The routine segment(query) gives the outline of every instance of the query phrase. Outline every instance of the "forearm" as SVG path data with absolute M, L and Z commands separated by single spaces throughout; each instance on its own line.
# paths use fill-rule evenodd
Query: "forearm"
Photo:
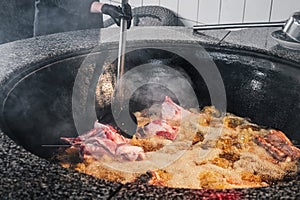
M 101 13 L 101 8 L 102 10 L 103 3 L 97 2 L 99 1 L 95 1 L 91 4 L 90 11 L 90 12 L 95 13 Z

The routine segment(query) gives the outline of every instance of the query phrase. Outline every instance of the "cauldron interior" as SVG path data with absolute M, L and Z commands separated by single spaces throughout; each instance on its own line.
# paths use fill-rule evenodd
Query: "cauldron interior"
M 281 61 L 275 58 L 255 53 L 226 49 L 218 49 L 210 47 L 207 50 L 219 69 L 225 86 L 227 99 L 227 111 L 243 117 L 248 117 L 254 122 L 268 127 L 272 127 L 284 131 L 293 142 L 300 141 L 300 126 L 299 122 L 300 114 L 300 68 L 295 64 Z M 77 73 L 86 55 L 72 57 L 54 62 L 34 70 L 29 74 L 19 79 L 8 91 L 3 105 L 1 126 L 7 135 L 33 153 L 46 158 L 50 158 L 58 146 L 48 146 L 62 144 L 60 137 L 69 137 L 78 135 L 75 127 L 72 110 L 72 95 L 74 83 Z M 183 58 L 170 52 L 153 48 L 133 51 L 126 56 L 126 65 L 128 69 L 144 63 L 150 63 L 154 64 L 158 61 L 168 66 L 180 69 L 184 75 L 188 77 L 197 95 L 200 107 L 210 104 L 210 97 L 206 86 L 201 75 L 197 74 L 190 63 Z M 148 106 L 151 102 L 146 101 L 139 103 L 133 98 L 133 110 L 141 109 Z M 96 52 L 93 56 L 97 59 L 108 53 Z M 95 65 L 105 64 L 97 61 Z M 172 95 L 168 90 L 166 94 Z

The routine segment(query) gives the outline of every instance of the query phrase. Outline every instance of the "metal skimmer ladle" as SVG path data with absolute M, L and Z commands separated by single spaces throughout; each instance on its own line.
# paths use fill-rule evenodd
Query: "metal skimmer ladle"
M 209 30 L 226 29 L 230 29 L 249 28 L 270 27 L 283 27 L 283 32 L 285 33 L 292 39 L 296 42 L 300 42 L 300 12 L 295 12 L 287 21 L 273 22 L 267 22 L 247 23 L 243 23 L 223 24 L 209 24 L 197 25 L 193 26 L 193 30 L 195 31 L 204 30 Z
M 129 113 L 129 105 L 124 105 L 124 89 L 122 81 L 123 73 L 124 75 L 125 61 L 126 46 L 127 30 L 127 20 L 123 18 L 121 18 L 120 23 L 120 31 L 119 46 L 118 53 L 117 76 L 117 81 L 118 91 L 113 98 L 112 101 L 115 105 L 113 110 L 112 111 L 113 116 L 111 124 L 123 135 L 127 137 L 131 137 L 135 132 L 137 128 L 137 122 L 135 116 L 131 113 Z M 122 0 L 122 8 L 126 7 L 124 5 L 128 3 L 128 0 Z

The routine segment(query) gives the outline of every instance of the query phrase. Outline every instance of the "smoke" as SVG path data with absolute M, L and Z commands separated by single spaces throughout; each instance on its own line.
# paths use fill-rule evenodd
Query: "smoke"
M 4 105 L 4 117 L 7 128 L 6 133 L 19 144 L 26 148 L 28 150 L 42 157 L 49 157 L 57 150 L 58 146 L 63 143 L 60 137 L 73 137 L 77 134 L 72 116 L 72 89 L 76 73 L 74 74 L 78 68 L 79 59 L 75 59 L 68 63 L 69 60 L 56 63 L 36 71 L 20 80 L 12 89 L 12 90 L 8 95 Z M 56 145 L 50 148 L 49 145 Z
M 144 108 L 149 107 L 156 103 L 160 103 L 164 101 L 166 95 L 178 102 L 180 101 L 180 104 L 185 107 L 194 107 L 197 103 L 197 99 L 189 98 L 185 98 L 195 96 L 191 83 L 187 74 L 181 69 L 175 69 L 159 63 L 155 61 L 148 64 L 146 64 L 134 69 L 134 71 L 131 70 L 126 81 L 124 81 L 125 89 L 126 94 L 126 89 L 130 91 L 137 86 L 142 85 L 138 89 L 134 91 L 131 100 L 134 102 L 139 102 Z M 142 108 L 136 108 L 137 110 Z

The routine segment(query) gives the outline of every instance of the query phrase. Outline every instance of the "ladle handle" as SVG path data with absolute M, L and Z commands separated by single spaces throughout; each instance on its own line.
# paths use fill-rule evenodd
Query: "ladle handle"
M 198 25 L 194 25 L 193 28 L 194 31 L 203 30 L 209 30 L 228 29 L 235 29 L 246 28 L 250 28 L 269 27 L 283 27 L 286 23 L 286 21 L 282 21 L 278 22 L 264 22 L 246 23 L 242 23 L 224 24 L 208 24 Z
M 126 45 L 126 37 L 127 25 L 127 21 L 123 18 L 121 18 L 120 25 L 120 35 L 119 42 L 118 55 L 117 74 L 117 83 L 119 87 L 119 96 L 117 97 L 120 103 L 122 104 L 124 96 L 123 86 L 121 78 L 123 76 L 124 72 L 125 59 Z M 122 0 L 122 8 L 127 2 L 128 4 L 128 0 Z
M 121 17 L 120 24 L 120 36 L 119 41 L 118 58 L 118 68 L 117 81 L 119 81 L 122 75 L 123 75 L 125 55 L 126 43 L 126 33 L 127 21 L 122 18 Z M 122 7 L 129 1 L 127 0 L 122 0 Z

